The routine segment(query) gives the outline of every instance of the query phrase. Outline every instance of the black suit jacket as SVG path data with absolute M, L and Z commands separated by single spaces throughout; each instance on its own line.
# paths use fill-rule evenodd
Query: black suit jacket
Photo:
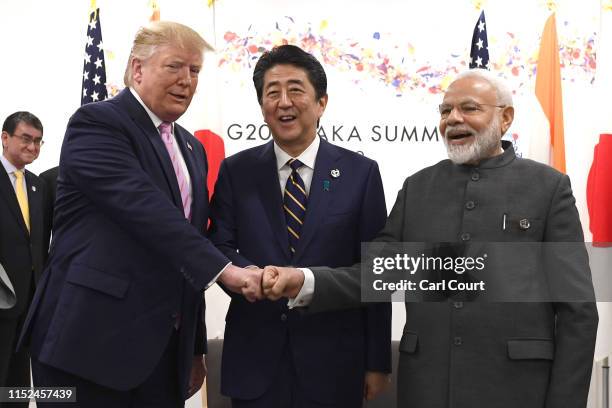
M 49 221 L 46 216 L 48 203 L 44 183 L 35 175 L 27 170 L 25 172 L 25 178 L 27 189 L 31 231 L 28 233 L 17 199 L 15 192 L 8 175 L 2 166 L 0 167 L 0 262 L 4 267 L 12 283 L 16 293 L 17 303 L 13 308 L 6 310 L 0 310 L 0 318 L 16 318 L 26 313 L 31 299 L 31 290 L 33 286 L 40 278 L 47 255 L 49 231 L 48 225 Z
M 223 161 L 213 197 L 211 224 L 211 239 L 234 263 L 241 266 L 254 265 L 313 265 L 346 266 L 358 261 L 361 253 L 361 242 L 371 240 L 384 224 L 386 210 L 382 182 L 376 162 L 350 151 L 320 140 L 304 223 L 294 256 L 290 252 L 273 142 L 243 151 Z M 336 406 L 357 406 L 361 402 L 365 370 L 390 372 L 391 309 L 389 304 L 374 304 L 360 310 L 348 310 L 303 317 L 296 309 L 288 310 L 287 299 L 250 303 L 240 296 L 233 296 L 226 319 L 222 369 L 222 392 L 234 398 L 251 399 L 259 397 L 273 384 L 277 374 L 276 369 L 287 347 L 296 370 L 296 378 L 311 399 Z M 339 170 L 340 177 L 334 178 L 329 175 L 333 169 Z
M 398 372 L 398 406 L 417 408 L 460 408 L 483 407 L 510 408 L 585 408 L 587 399 L 598 321 L 595 303 L 575 303 L 564 301 L 545 303 L 473 303 L 448 301 L 437 303 L 407 303 L 404 333 L 400 345 L 400 360 Z M 390 214 L 385 227 L 376 240 L 382 242 L 458 242 L 462 240 L 481 242 L 583 242 L 583 234 L 568 177 L 547 166 L 529 160 L 516 158 L 512 148 L 505 144 L 505 154 L 480 162 L 479 166 L 455 165 L 446 159 L 407 178 Z M 361 292 L 359 267 L 336 270 L 313 268 L 315 275 L 315 291 L 309 312 L 359 305 Z M 577 286 L 592 293 L 589 268 L 585 255 L 567 259 L 566 267 Z M 520 219 L 529 219 L 532 227 L 525 229 L 520 227 Z M 503 214 L 507 215 L 507 227 L 502 229 Z

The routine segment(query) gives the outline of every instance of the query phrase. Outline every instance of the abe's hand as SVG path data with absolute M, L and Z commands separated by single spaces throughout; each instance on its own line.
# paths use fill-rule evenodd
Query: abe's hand
M 282 297 L 294 298 L 299 294 L 304 282 L 304 273 L 299 269 L 288 267 L 268 266 L 264 268 L 262 282 L 263 293 L 269 300 L 276 300 Z

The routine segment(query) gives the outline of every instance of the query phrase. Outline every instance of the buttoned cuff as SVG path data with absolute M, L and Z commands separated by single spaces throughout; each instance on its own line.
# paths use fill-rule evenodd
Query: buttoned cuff
M 298 294 L 295 298 L 289 298 L 288 305 L 289 309 L 296 307 L 304 307 L 309 305 L 312 300 L 314 292 L 315 286 L 315 280 L 313 272 L 307 268 L 297 268 L 302 271 L 304 275 L 304 281 L 301 289 Z
M 224 267 L 223 267 L 219 273 L 214 277 L 214 279 L 209 282 L 206 286 L 204 290 L 208 289 L 211 286 L 216 283 L 216 282 L 222 273 L 231 265 L 232 265 L 232 262 L 230 262 Z

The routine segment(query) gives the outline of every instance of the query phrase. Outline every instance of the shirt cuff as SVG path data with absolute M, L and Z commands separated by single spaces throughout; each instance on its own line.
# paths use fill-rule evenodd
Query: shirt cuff
M 295 298 L 289 298 L 288 303 L 289 310 L 295 307 L 304 307 L 309 305 L 313 297 L 314 292 L 315 288 L 315 280 L 313 272 L 307 268 L 297 268 L 302 271 L 304 275 L 304 281 L 302 287 L 299 292 Z
M 222 273 L 226 270 L 228 266 L 232 265 L 232 262 L 230 262 L 224 267 L 223 267 L 219 273 L 207 284 L 204 290 L 208 289 L 211 286 L 216 283 L 216 282 Z

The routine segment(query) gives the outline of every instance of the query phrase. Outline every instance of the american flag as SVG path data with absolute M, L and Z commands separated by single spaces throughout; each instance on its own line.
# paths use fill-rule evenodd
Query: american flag
M 92 102 L 103 100 L 107 98 L 106 79 L 104 52 L 100 20 L 99 9 L 95 9 L 90 15 L 88 27 L 84 58 L 81 105 Z
M 476 25 L 474 28 L 471 45 L 469 68 L 483 68 L 490 69 L 489 61 L 489 57 L 487 33 L 484 10 L 481 13 Z

